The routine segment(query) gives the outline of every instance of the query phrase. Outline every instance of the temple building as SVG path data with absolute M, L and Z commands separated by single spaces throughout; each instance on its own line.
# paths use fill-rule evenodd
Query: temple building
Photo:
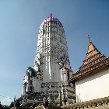
M 77 72 L 74 73 L 71 68 L 70 62 L 69 60 L 67 43 L 64 28 L 62 24 L 58 19 L 54 17 L 53 17 L 51 13 L 50 16 L 49 16 L 43 20 L 40 26 L 38 36 L 36 53 L 33 66 L 32 67 L 28 67 L 24 76 L 23 81 L 22 96 L 21 103 L 22 105 L 33 104 L 39 104 L 50 103 L 63 105 L 64 104 L 72 103 L 72 109 L 80 108 L 81 106 L 81 109 L 85 107 L 85 105 L 88 109 L 93 104 L 97 106 L 105 101 L 105 104 L 109 102 L 109 89 L 108 85 L 109 79 L 109 57 L 104 56 L 95 46 L 93 42 L 91 40 L 89 35 L 88 34 L 89 41 L 88 48 L 85 59 L 84 59 L 82 64 Z M 101 100 L 102 98 L 103 102 Z
M 77 72 L 73 74 L 71 78 L 70 77 L 70 81 L 74 84 L 75 88 L 76 103 L 77 102 L 83 102 L 101 98 L 108 97 L 109 95 L 109 89 L 108 85 L 109 79 L 109 57 L 104 56 L 95 46 L 91 40 L 89 35 L 89 43 L 88 48 L 85 59 L 84 60 L 81 66 Z
M 52 16 L 52 14 L 45 19 L 44 19 L 40 26 L 39 32 L 38 34 L 37 47 L 36 54 L 33 67 L 28 67 L 25 75 L 23 81 L 23 85 L 22 96 L 23 98 L 22 103 L 33 103 L 33 102 L 37 103 L 41 103 L 47 101 L 51 103 L 65 103 L 70 100 L 73 100 L 74 98 L 74 94 L 73 86 L 68 82 L 71 77 L 72 73 L 72 71 L 69 60 L 67 42 L 66 40 L 64 28 L 61 22 L 56 18 Z

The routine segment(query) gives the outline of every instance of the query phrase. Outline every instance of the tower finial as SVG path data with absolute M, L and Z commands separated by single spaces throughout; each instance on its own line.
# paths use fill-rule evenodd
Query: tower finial
M 50 17 L 52 18 L 52 13 L 50 13 Z
M 89 33 L 88 36 L 89 44 L 91 42 L 91 38 Z

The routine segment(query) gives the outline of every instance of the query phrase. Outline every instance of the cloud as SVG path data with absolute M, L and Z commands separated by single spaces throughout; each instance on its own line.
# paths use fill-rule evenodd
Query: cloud
M 6 97 L 3 96 L 1 100 L 1 104 L 4 105 L 11 105 L 9 104 L 13 101 L 12 98 L 8 97 L 10 96 L 4 96 Z

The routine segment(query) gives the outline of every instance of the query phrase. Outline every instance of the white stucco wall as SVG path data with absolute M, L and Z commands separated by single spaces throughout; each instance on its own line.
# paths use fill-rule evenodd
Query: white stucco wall
M 39 82 L 42 82 L 38 79 L 36 78 L 38 77 L 33 77 L 32 79 L 33 83 L 32 84 L 34 88 L 34 92 L 38 92 L 41 91 L 41 83 Z
M 91 100 L 93 99 L 100 98 L 104 97 L 109 96 L 109 69 L 107 70 L 106 70 L 101 73 L 96 74 L 84 79 L 80 80 L 81 81 L 77 81 L 75 82 L 76 96 L 76 102 Z

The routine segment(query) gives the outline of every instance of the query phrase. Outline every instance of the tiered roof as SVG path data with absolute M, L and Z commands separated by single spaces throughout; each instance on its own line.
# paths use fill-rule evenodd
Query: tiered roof
M 101 52 L 94 46 L 93 42 L 89 39 L 89 43 L 88 48 L 85 59 L 84 60 L 82 65 L 77 72 L 73 74 L 70 80 L 70 81 L 74 81 L 80 79 L 82 79 L 94 74 L 99 73 L 104 70 L 108 69 L 109 67 L 109 57 L 107 57 L 101 54 Z

